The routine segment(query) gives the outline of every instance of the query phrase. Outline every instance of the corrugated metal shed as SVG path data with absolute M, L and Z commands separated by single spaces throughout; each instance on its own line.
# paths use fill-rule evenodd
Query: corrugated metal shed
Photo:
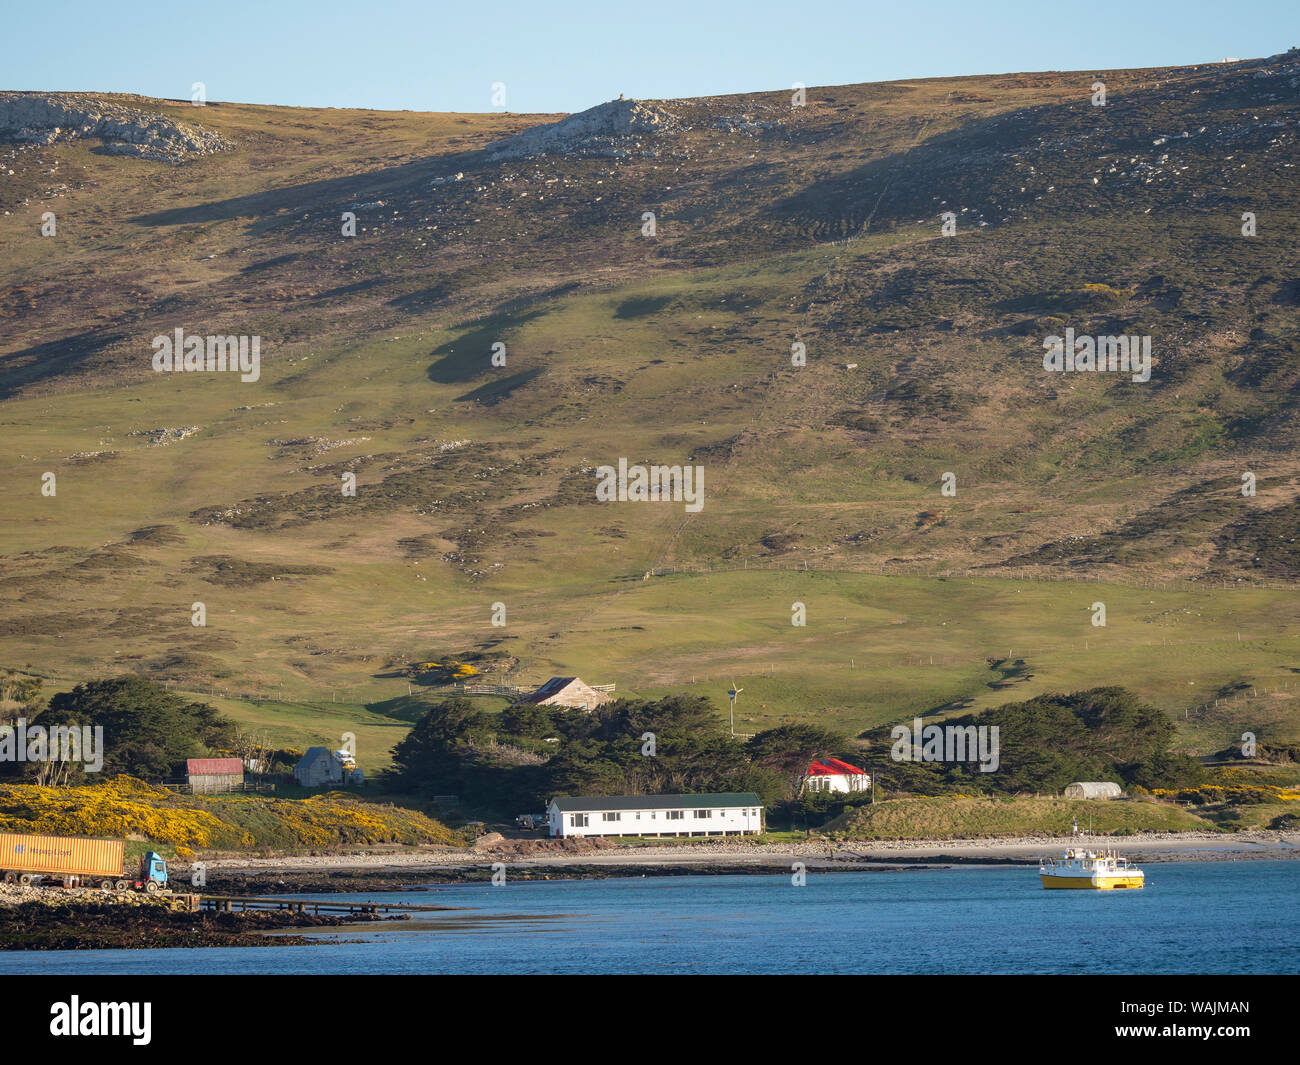
M 231 791 L 244 783 L 244 767 L 240 758 L 232 758 L 210 758 L 188 759 L 186 765 L 186 780 L 194 793 L 219 793 Z
M 1122 788 L 1118 783 L 1110 782 L 1075 782 L 1066 786 L 1064 794 L 1066 798 L 1105 799 L 1122 797 Z

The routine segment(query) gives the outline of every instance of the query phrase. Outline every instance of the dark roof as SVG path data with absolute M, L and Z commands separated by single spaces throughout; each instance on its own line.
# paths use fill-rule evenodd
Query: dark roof
M 532 697 L 546 697 L 557 693 L 580 678 L 574 677 L 553 677 L 542 685 L 532 693 Z
M 562 695 L 572 687 L 574 695 L 590 693 L 600 699 L 601 695 L 595 692 L 578 677 L 553 677 L 531 693 L 524 697 L 522 701 L 528 703 L 543 703 L 548 699 Z
M 761 806 L 761 802 L 755 793 L 704 793 L 690 794 L 623 796 L 585 796 L 556 798 L 552 800 L 560 812 L 646 809 L 650 810 L 725 807 Z

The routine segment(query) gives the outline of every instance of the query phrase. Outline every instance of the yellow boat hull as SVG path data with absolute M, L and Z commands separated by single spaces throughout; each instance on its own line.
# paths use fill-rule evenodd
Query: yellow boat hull
M 1058 876 L 1039 874 L 1043 887 L 1049 889 L 1081 889 L 1104 890 L 1142 888 L 1144 884 L 1144 876 L 1104 876 L 1095 878 L 1090 876 Z

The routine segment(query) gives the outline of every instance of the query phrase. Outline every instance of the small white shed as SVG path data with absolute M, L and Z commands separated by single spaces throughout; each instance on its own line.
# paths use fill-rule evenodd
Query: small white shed
M 1116 782 L 1074 782 L 1066 786 L 1063 797 L 1077 799 L 1110 799 L 1122 797 L 1122 787 Z

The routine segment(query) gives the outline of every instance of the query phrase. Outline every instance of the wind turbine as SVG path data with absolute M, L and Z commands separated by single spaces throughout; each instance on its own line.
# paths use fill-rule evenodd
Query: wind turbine
M 731 712 L 730 723 L 731 733 L 734 737 L 734 711 L 736 698 L 744 689 L 736 686 L 733 677 L 733 683 L 730 689 L 728 689 L 728 694 L 730 701 L 730 714 Z

